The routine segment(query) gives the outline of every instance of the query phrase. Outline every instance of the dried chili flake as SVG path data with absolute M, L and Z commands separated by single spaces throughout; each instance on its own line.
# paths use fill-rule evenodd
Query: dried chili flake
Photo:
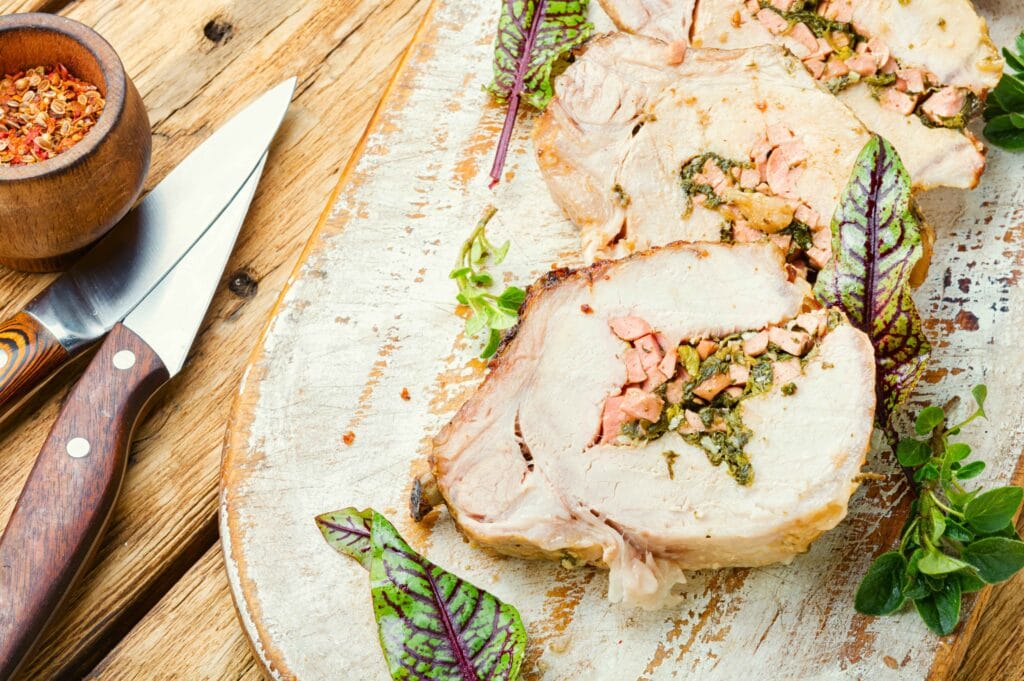
M 105 101 L 96 86 L 71 76 L 64 64 L 41 66 L 4 76 L 0 82 L 0 166 L 25 165 L 43 161 L 68 150 L 82 139 L 97 122 L 105 106 Z

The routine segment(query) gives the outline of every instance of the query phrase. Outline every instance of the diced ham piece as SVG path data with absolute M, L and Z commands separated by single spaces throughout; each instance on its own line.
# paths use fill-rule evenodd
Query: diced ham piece
M 695 395 L 707 401 L 711 401 L 716 396 L 730 385 L 730 379 L 727 373 L 713 375 L 697 386 L 694 390 Z
M 703 361 L 713 354 L 718 348 L 718 344 L 714 341 L 707 339 L 699 341 L 696 347 L 697 353 Z
M 811 265 L 819 270 L 823 269 L 828 263 L 831 258 L 831 250 L 813 247 L 806 251 L 806 255 Z
M 733 228 L 733 239 L 738 243 L 747 243 L 759 241 L 764 238 L 765 234 L 761 231 L 753 228 L 746 221 L 740 220 L 735 220 Z
M 802 371 L 800 360 L 794 358 L 782 361 L 777 361 L 772 363 L 773 373 L 773 385 L 778 387 L 790 382 L 801 375 Z
M 699 415 L 695 412 L 691 410 L 684 410 L 684 425 L 681 425 L 678 430 L 682 434 L 691 434 L 705 431 L 706 429 Z
M 825 61 L 833 51 L 832 46 L 825 40 L 821 38 L 816 38 L 816 42 L 817 48 L 809 55 L 804 59 L 813 60 L 818 60 Z
M 794 192 L 799 172 L 794 170 L 796 166 L 806 160 L 807 156 L 803 146 L 799 140 L 793 140 L 778 146 L 769 157 L 766 171 L 767 181 L 772 191 L 777 195 L 788 196 Z
M 800 204 L 796 209 L 794 215 L 796 219 L 813 228 L 817 226 L 820 222 L 820 216 L 818 212 L 804 204 Z
M 678 404 L 682 402 L 684 397 L 684 392 L 685 380 L 682 378 L 678 378 L 667 383 L 665 396 L 668 403 L 673 404 Z
M 733 398 L 738 398 L 743 395 L 745 389 L 742 387 L 734 385 L 726 389 L 725 392 L 728 395 Z
M 770 9 L 762 9 L 757 12 L 756 19 L 770 32 L 777 35 L 785 32 L 789 26 L 788 21 L 776 12 Z
M 729 185 L 729 180 L 719 165 L 713 160 L 709 159 L 705 164 L 699 177 L 703 176 L 703 182 L 710 185 L 717 193 L 722 189 Z
M 641 387 L 646 392 L 652 392 L 666 382 L 670 377 L 666 375 L 657 367 L 656 367 L 647 372 L 647 378 Z
M 798 57 L 806 57 L 818 51 L 819 46 L 816 37 L 806 24 L 799 22 L 793 26 L 788 35 L 796 40 L 803 49 L 803 54 L 796 53 Z
M 857 73 L 863 77 L 871 76 L 877 71 L 877 65 L 875 59 L 869 54 L 864 53 L 857 54 L 845 60 L 846 66 L 853 72 Z
M 674 348 L 672 351 L 665 353 L 664 357 L 658 366 L 659 371 L 668 379 L 675 375 L 676 366 L 678 359 L 678 354 Z
M 795 139 L 795 135 L 788 127 L 778 124 L 774 124 L 767 127 L 767 136 L 769 147 L 766 151 L 770 152 L 771 148 L 777 147 Z
M 668 45 L 667 65 L 676 65 L 681 64 L 684 60 L 687 47 L 687 43 L 684 41 L 674 41 Z
M 826 67 L 824 62 L 819 60 L 809 59 L 804 61 L 804 64 L 816 80 L 820 80 L 824 74 Z
M 922 105 L 921 109 L 923 113 L 936 122 L 957 116 L 963 109 L 966 100 L 964 91 L 952 86 L 947 86 L 932 94 Z
M 879 102 L 882 107 L 899 113 L 906 116 L 911 114 L 916 107 L 919 97 L 899 90 L 895 87 L 886 87 L 879 96 Z
M 845 76 L 851 71 L 845 62 L 837 58 L 832 58 L 827 62 L 825 72 L 825 78 L 829 80 Z
M 867 50 L 874 58 L 877 69 L 882 69 L 890 60 L 891 53 L 888 47 L 880 40 L 876 37 L 872 37 L 867 43 Z
M 619 408 L 627 418 L 641 419 L 651 422 L 655 422 L 659 419 L 664 402 L 658 395 L 635 388 L 629 388 L 623 398 Z
M 768 350 L 769 337 L 767 331 L 761 331 L 743 341 L 743 350 L 746 355 L 753 357 L 758 357 Z
M 760 174 L 756 168 L 742 168 L 740 174 L 739 183 L 741 188 L 751 190 L 755 188 L 760 182 L 762 178 Z
M 645 320 L 632 316 L 626 316 L 611 319 L 609 323 L 612 331 L 616 336 L 625 341 L 634 341 L 641 337 L 652 333 L 652 329 Z
M 648 378 L 641 361 L 640 351 L 634 348 L 628 348 L 624 354 L 624 361 L 626 369 L 626 383 L 642 383 Z
M 770 4 L 777 9 L 784 12 L 789 11 L 792 7 L 795 1 L 796 0 L 770 0 Z
M 730 382 L 735 385 L 745 386 L 749 380 L 749 369 L 745 366 L 741 364 L 731 364 L 729 368 L 729 374 Z
M 792 243 L 792 236 L 780 233 L 769 234 L 769 240 L 776 245 L 779 249 L 785 253 L 788 253 Z
M 819 8 L 819 13 L 828 19 L 843 23 L 848 23 L 852 20 L 853 12 L 852 0 L 828 0 L 828 2 Z
M 797 326 L 814 335 L 821 335 L 827 330 L 827 319 L 824 314 L 816 313 L 802 313 L 795 320 Z
M 768 330 L 769 341 L 787 353 L 798 356 L 805 354 L 810 347 L 812 342 L 809 334 L 798 331 L 791 331 L 781 327 L 773 327 Z
M 891 55 L 887 61 L 880 68 L 880 72 L 884 74 L 893 74 L 897 72 L 899 66 L 895 59 Z
M 608 397 L 605 401 L 602 413 L 601 422 L 602 429 L 601 440 L 602 444 L 612 443 L 617 439 L 621 432 L 622 425 L 627 419 L 621 408 L 624 397 L 620 395 Z
M 648 334 L 637 339 L 634 342 L 636 348 L 639 352 L 640 360 L 645 372 L 649 372 L 657 367 L 663 358 L 663 353 L 656 339 L 653 334 Z
M 924 92 L 926 88 L 925 81 L 925 73 L 923 69 L 915 68 L 905 68 L 897 71 L 897 75 L 896 88 L 907 92 L 916 93 L 920 93 Z

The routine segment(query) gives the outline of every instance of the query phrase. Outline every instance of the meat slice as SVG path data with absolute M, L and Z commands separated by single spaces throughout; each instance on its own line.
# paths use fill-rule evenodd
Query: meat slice
M 1003 63 L 984 23 L 969 0 L 928 0 L 924 2 L 906 2 L 902 0 L 834 0 L 820 4 L 822 15 L 845 23 L 866 39 L 865 50 L 841 60 L 837 53 L 831 58 L 822 50 L 809 52 L 807 24 L 787 22 L 779 13 L 753 0 L 702 0 L 680 0 L 674 4 L 681 11 L 693 10 L 691 21 L 675 35 L 615 20 L 620 29 L 672 41 L 689 41 L 693 47 L 736 49 L 772 43 L 782 45 L 805 60 L 804 65 L 824 83 L 842 78 L 852 70 L 863 76 L 892 72 L 897 68 L 928 76 L 934 86 L 954 86 L 983 100 L 1002 75 Z M 838 95 L 870 129 L 891 141 L 904 159 L 917 189 L 939 187 L 974 188 L 985 165 L 984 148 L 968 130 L 934 127 L 913 114 L 892 111 L 893 96 L 879 99 L 867 82 L 845 85 Z M 649 4 L 664 12 L 665 0 L 602 0 L 601 5 L 615 19 L 620 4 Z M 839 48 L 834 37 L 829 46 Z M 771 3 L 781 9 L 787 3 Z
M 869 133 L 851 111 L 818 85 L 796 60 L 777 46 L 767 45 L 747 50 L 688 50 L 681 64 L 667 65 L 658 42 L 648 38 L 617 34 L 600 38 L 557 81 L 555 98 L 538 123 L 535 141 L 540 168 L 556 201 L 579 228 L 586 259 L 616 257 L 676 240 L 711 241 L 720 239 L 724 222 L 732 218 L 767 233 L 777 231 L 792 219 L 795 207 L 803 205 L 828 221 Z M 748 164 L 748 172 L 760 167 L 759 180 L 767 185 L 768 193 L 719 189 L 719 179 L 707 178 L 731 212 L 696 203 L 680 187 L 680 175 L 686 163 L 707 153 Z M 644 70 L 633 67 L 637 55 L 643 55 Z M 721 171 L 710 163 L 700 175 Z M 652 85 L 641 93 L 638 77 Z M 738 168 L 736 181 L 748 182 Z
M 617 0 L 613 2 L 602 2 L 602 7 L 616 25 L 623 30 L 660 39 L 666 42 L 688 42 L 688 38 L 694 11 L 697 0 Z
M 679 414 L 678 428 L 646 443 L 619 445 L 612 436 L 600 441 L 601 429 L 621 428 L 625 417 L 617 396 L 627 380 L 622 354 L 629 345 L 612 332 L 608 321 L 630 315 L 645 319 L 669 347 L 783 323 L 799 316 L 808 304 L 806 283 L 787 280 L 782 253 L 768 243 L 738 245 L 677 243 L 617 261 L 606 261 L 579 271 L 554 273 L 531 288 L 516 334 L 503 345 L 485 382 L 433 441 L 431 463 L 438 487 L 456 523 L 471 540 L 507 554 L 605 566 L 610 570 L 609 599 L 649 607 L 663 605 L 685 570 L 786 562 L 843 519 L 869 444 L 874 406 L 873 352 L 868 339 L 835 312 L 833 327 L 802 360 L 791 358 L 786 390 L 780 384 L 743 400 L 738 408 L 751 435 L 745 451 L 755 474 L 750 484 L 739 484 L 724 465 L 714 466 L 705 450 L 690 442 L 705 425 L 695 412 Z M 757 380 L 758 371 L 734 377 L 730 369 L 730 381 Z M 578 314 L 581 303 L 591 306 L 593 314 Z M 665 454 L 674 453 L 670 475 Z

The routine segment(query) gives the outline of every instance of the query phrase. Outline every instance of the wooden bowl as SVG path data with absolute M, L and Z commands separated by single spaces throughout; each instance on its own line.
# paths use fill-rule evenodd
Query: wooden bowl
M 31 13 L 0 16 L 0 76 L 42 65 L 64 64 L 74 76 L 97 86 L 107 103 L 95 126 L 72 148 L 47 160 L 24 166 L 0 166 L 0 264 L 16 269 L 35 272 L 61 269 L 111 228 L 131 208 L 142 189 L 150 161 L 152 138 L 145 106 L 113 48 L 90 27 L 56 15 Z

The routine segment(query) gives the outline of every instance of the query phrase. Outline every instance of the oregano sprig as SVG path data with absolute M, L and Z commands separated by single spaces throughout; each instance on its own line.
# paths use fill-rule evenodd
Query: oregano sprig
M 1008 69 L 1003 75 L 996 87 L 991 91 L 987 100 L 984 115 L 986 122 L 983 135 L 994 145 L 1011 151 L 1024 151 L 1024 31 L 1016 39 L 1016 53 L 1008 48 L 1002 48 Z
M 472 314 L 466 321 L 465 330 L 466 336 L 475 336 L 484 330 L 488 331 L 488 340 L 480 356 L 485 359 L 493 356 L 501 341 L 503 332 L 518 324 L 518 311 L 525 299 L 525 291 L 519 287 L 509 286 L 499 295 L 488 292 L 494 283 L 494 278 L 484 269 L 487 264 L 499 265 L 504 261 L 510 245 L 508 241 L 497 247 L 486 236 L 486 226 L 497 211 L 494 207 L 488 207 L 473 232 L 461 247 L 455 268 L 449 275 L 458 285 L 457 301 L 470 308 Z
M 978 418 L 986 418 L 984 406 L 988 391 L 983 384 L 971 390 L 977 408 L 966 419 L 950 427 L 945 409 L 929 405 L 919 413 L 915 422 L 916 437 L 903 438 L 897 445 L 896 453 L 901 465 L 912 471 L 918 491 L 896 549 L 882 554 L 873 563 L 860 584 L 855 597 L 855 608 L 862 614 L 878 616 L 893 614 L 911 600 L 927 627 L 938 635 L 948 635 L 960 621 L 962 595 L 1008 579 L 1024 566 L 1024 545 L 1014 527 L 1013 520 L 1024 498 L 1024 489 L 1016 486 L 999 487 L 984 491 L 980 488 L 969 489 L 965 482 L 979 475 L 986 466 L 981 460 L 967 461 L 973 452 L 968 444 L 950 441 L 966 426 Z

